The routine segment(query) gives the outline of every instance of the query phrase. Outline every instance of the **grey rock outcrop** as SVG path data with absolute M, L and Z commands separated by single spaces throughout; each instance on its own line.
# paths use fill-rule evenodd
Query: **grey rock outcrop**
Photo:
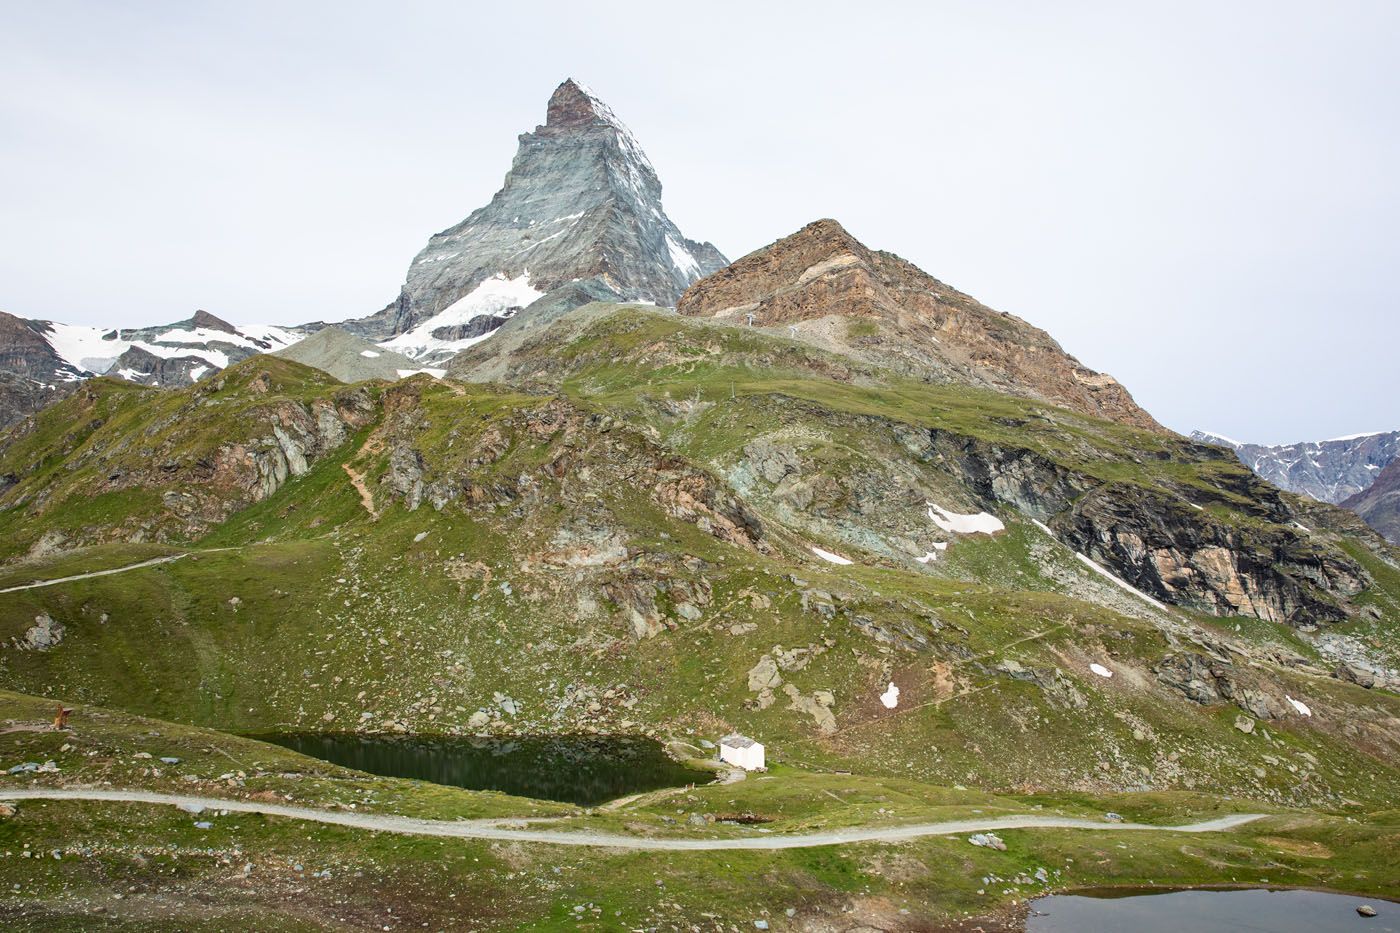
M 1249 682 L 1238 674 L 1231 663 L 1193 653 L 1180 653 L 1164 658 L 1153 668 L 1160 683 L 1179 692 L 1189 700 L 1200 705 L 1212 705 L 1228 701 L 1260 720 L 1271 720 L 1285 715 L 1284 701 L 1259 685 Z
M 274 495 L 288 480 L 306 474 L 323 455 L 341 445 L 353 429 L 363 424 L 374 408 L 363 389 L 349 390 L 332 405 L 322 401 L 308 406 L 294 402 L 282 402 L 271 415 L 271 434 L 250 442 L 227 444 L 220 447 L 213 459 L 213 482 L 243 487 L 251 501 L 262 501 Z
M 26 631 L 23 638 L 19 640 L 19 647 L 29 650 L 45 651 L 57 645 L 63 638 L 65 634 L 65 627 L 62 623 L 55 620 L 46 612 L 42 612 L 36 616 L 34 625 Z
M 400 378 L 401 374 L 419 370 L 420 366 L 411 359 L 399 353 L 377 346 L 338 327 L 324 328 L 296 343 L 272 354 L 323 370 L 342 382 L 351 383 L 375 379 L 394 381 Z
M 395 444 L 391 452 L 388 472 L 385 477 L 385 483 L 394 493 L 403 499 L 406 508 L 410 511 L 415 511 L 422 502 L 424 487 L 424 466 L 421 453 L 405 444 Z

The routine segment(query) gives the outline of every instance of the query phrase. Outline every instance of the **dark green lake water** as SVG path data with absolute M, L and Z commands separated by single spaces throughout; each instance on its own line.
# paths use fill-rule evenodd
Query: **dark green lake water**
M 1267 931 L 1271 933 L 1333 933 L 1338 930 L 1359 933 L 1400 933 L 1400 904 L 1365 897 L 1296 890 L 1255 890 L 1215 891 L 1196 890 L 1157 893 L 1053 895 L 1032 901 L 1027 933 L 1193 933 L 1240 933 L 1244 931 Z M 1368 904 L 1378 912 L 1375 918 L 1363 918 L 1356 913 L 1357 905 Z
M 343 766 L 383 776 L 409 778 L 477 790 L 495 790 L 514 795 L 567 802 L 589 806 L 637 792 L 709 781 L 710 775 L 683 767 L 665 755 L 659 742 L 642 737 L 560 736 L 500 739 L 362 736 L 350 734 L 266 734 L 256 738 Z

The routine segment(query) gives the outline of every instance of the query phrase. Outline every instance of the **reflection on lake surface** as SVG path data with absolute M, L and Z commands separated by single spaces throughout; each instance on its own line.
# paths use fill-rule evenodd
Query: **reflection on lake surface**
M 659 742 L 647 738 L 623 736 L 551 736 L 520 738 L 389 737 L 344 734 L 297 733 L 255 736 L 260 739 L 336 764 L 379 775 L 414 779 L 477 790 L 495 790 L 514 795 L 567 802 L 588 806 L 625 795 L 672 786 L 706 782 L 710 775 L 688 769 L 666 756 Z
M 1026 929 L 1030 933 L 1198 933 L 1238 933 L 1242 931 L 1267 931 L 1271 933 L 1328 933 L 1347 930 L 1356 933 L 1400 933 L 1400 905 L 1372 898 L 1299 890 L 1251 890 L 1224 891 L 1194 890 L 1157 893 L 1107 891 L 1072 895 L 1054 895 L 1032 901 Z M 1356 908 L 1367 903 L 1377 912 L 1373 919 L 1357 915 Z

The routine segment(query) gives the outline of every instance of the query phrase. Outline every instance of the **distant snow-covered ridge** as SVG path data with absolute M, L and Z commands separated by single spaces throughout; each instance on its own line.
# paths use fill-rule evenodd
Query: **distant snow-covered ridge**
M 43 389 L 56 390 L 92 377 L 105 375 L 145 385 L 172 387 L 189 385 L 252 356 L 292 347 L 317 330 L 320 326 L 233 325 L 201 309 L 187 320 L 151 327 L 123 329 L 19 318 L 5 313 L 6 343 L 27 345 L 28 351 L 18 373 Z M 440 377 L 445 370 L 435 365 L 490 336 L 502 321 L 544 295 L 530 284 L 528 271 L 512 278 L 502 274 L 490 276 L 450 306 L 407 332 L 378 342 L 377 346 L 418 363 L 414 369 L 399 368 L 400 377 L 423 372 Z M 379 351 L 364 350 L 366 359 Z
M 117 364 L 134 349 L 162 360 L 189 358 L 202 360 L 206 373 L 221 369 L 242 358 L 282 348 L 300 340 L 304 334 L 299 330 L 268 325 L 240 325 L 227 330 L 198 326 L 185 328 L 182 324 L 132 331 L 50 322 L 37 322 L 55 354 L 69 369 L 56 374 L 58 378 L 70 381 L 103 374 L 121 375 L 134 381 L 156 381 L 151 374 Z
M 47 321 L 29 321 L 30 329 L 45 343 L 53 356 L 52 379 L 56 382 L 71 382 L 97 375 L 111 375 L 143 384 L 167 386 L 189 384 L 203 376 L 257 354 L 275 351 L 300 340 L 305 333 L 297 329 L 266 325 L 233 325 L 201 310 L 190 319 L 163 326 L 132 329 L 114 329 Z
M 1352 435 L 1325 440 L 1281 445 L 1262 445 L 1245 443 L 1211 432 L 1193 431 L 1191 437 L 1194 441 L 1228 447 L 1234 451 L 1242 462 L 1258 475 L 1284 489 L 1335 505 L 1370 487 L 1382 470 L 1400 455 L 1400 430 Z

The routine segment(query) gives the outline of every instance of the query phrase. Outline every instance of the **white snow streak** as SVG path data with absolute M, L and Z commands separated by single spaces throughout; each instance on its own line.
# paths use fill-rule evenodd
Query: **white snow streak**
M 937 559 L 940 552 L 945 551 L 948 547 L 948 543 L 943 542 L 933 544 L 934 550 L 928 552 L 922 557 L 915 558 L 920 564 L 926 564 Z
M 811 549 L 814 554 L 823 559 L 833 564 L 842 565 L 850 565 L 854 562 L 842 556 L 812 545 Z
M 698 279 L 700 272 L 700 265 L 693 255 L 680 244 L 668 233 L 665 237 L 665 241 L 674 266 L 689 277 Z
M 1228 445 L 1236 447 L 1245 446 L 1239 441 L 1219 433 L 1204 431 L 1200 432 L 1208 438 L 1224 442 Z
M 1167 611 L 1167 607 L 1158 601 L 1129 584 L 1086 556 L 1076 552 L 1076 558 L 1091 569 L 1126 591 L 1134 595 L 1163 611 Z

